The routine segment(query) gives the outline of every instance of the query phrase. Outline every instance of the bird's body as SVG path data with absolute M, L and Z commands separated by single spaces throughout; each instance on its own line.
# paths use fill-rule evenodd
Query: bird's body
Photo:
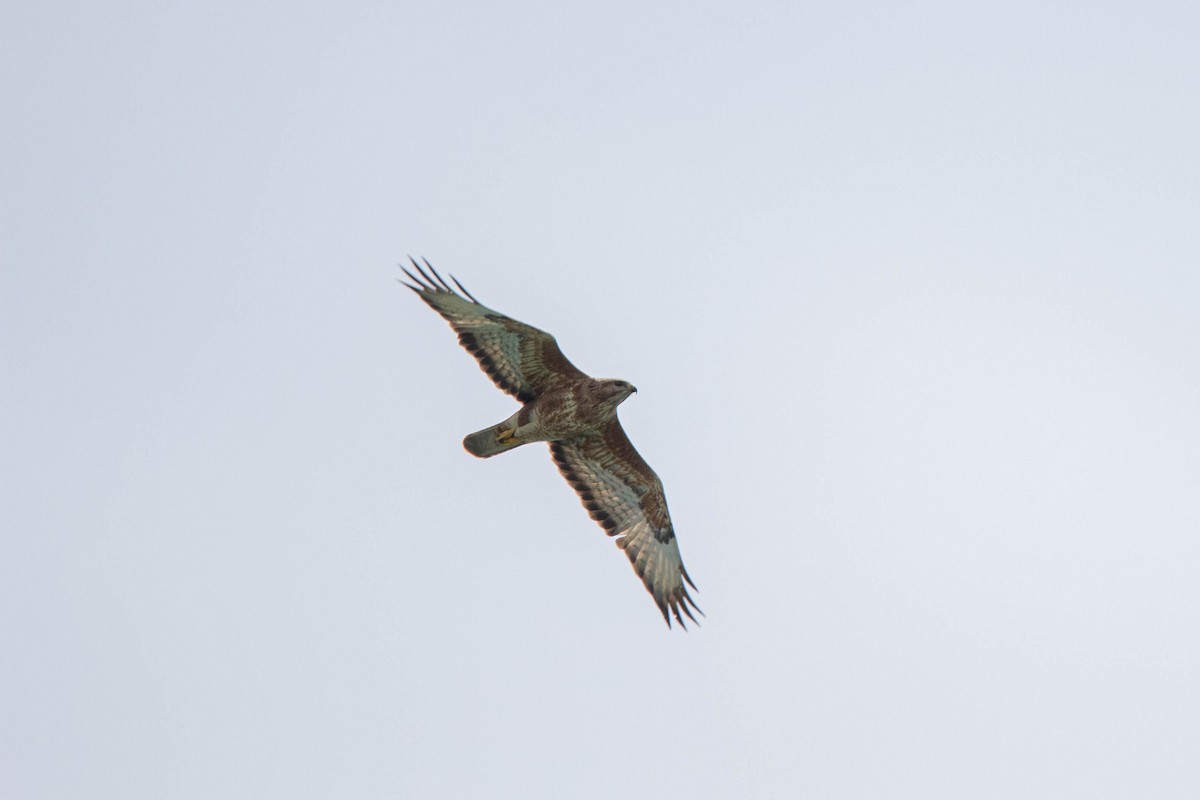
M 448 321 L 464 346 L 499 387 L 518 399 L 523 406 L 505 421 L 467 436 L 462 444 L 473 456 L 487 458 L 531 442 L 548 442 L 555 464 L 580 497 L 586 509 L 624 551 L 670 627 L 671 615 L 683 626 L 680 610 L 695 622 L 691 609 L 699 611 L 683 582 L 695 588 L 683 567 L 660 480 L 633 447 L 617 419 L 617 407 L 637 389 L 624 380 L 595 379 L 580 371 L 564 357 L 551 335 L 482 306 L 451 276 L 462 295 L 449 286 L 426 261 L 427 271 L 412 261 L 421 278 L 404 269 L 416 285 L 405 284 Z
M 560 442 L 600 433 L 605 425 L 616 420 L 616 406 L 637 390 L 625 381 L 581 378 L 567 385 L 543 393 L 526 402 L 518 411 L 502 423 L 469 435 L 464 440 L 464 447 L 475 456 L 488 457 L 530 442 Z

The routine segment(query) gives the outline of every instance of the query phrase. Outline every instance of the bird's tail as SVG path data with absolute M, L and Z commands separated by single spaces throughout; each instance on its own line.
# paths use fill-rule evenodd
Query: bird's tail
M 487 458 L 508 450 L 514 449 L 527 442 L 515 436 L 515 428 L 514 419 L 506 421 L 466 436 L 463 441 L 464 448 L 473 455 L 480 458 Z

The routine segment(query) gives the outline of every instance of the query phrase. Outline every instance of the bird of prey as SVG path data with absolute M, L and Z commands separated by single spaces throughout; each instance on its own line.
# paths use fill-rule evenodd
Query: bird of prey
M 562 353 L 552 335 L 483 306 L 451 275 L 455 291 L 426 260 L 423 267 L 410 257 L 416 274 L 401 266 L 413 283 L 402 282 L 449 322 L 462 344 L 496 385 L 522 403 L 521 409 L 502 422 L 466 436 L 462 445 L 475 457 L 488 458 L 531 442 L 548 442 L 552 459 L 591 516 L 622 549 L 671 628 L 671 615 L 686 630 L 681 612 L 696 623 L 691 609 L 701 613 L 683 583 L 695 588 L 682 562 L 660 479 L 635 450 L 617 419 L 617 406 L 637 390 L 625 380 L 595 379 L 578 370 Z

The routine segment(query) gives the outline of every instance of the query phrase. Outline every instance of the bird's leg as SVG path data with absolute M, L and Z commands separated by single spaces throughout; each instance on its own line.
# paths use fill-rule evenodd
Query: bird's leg
M 515 435 L 515 429 L 506 429 L 501 431 L 497 435 L 497 442 L 504 445 L 510 445 L 514 446 L 519 443 Z

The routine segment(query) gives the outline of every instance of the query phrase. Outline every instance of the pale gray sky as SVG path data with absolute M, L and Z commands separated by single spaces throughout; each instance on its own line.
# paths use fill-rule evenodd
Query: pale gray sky
M 0 795 L 9 798 L 1011 798 L 1194 798 L 1200 789 L 1200 67 L 1198 6 L 1184 3 L 861 3 L 823 4 L 5 4 L 0 11 L 0 202 L 0 641 Z M 461 437 L 515 410 L 457 345 L 448 327 L 393 279 L 406 252 L 427 256 L 490 306 L 552 332 L 581 369 L 633 381 L 641 390 L 620 412 L 632 439 L 664 480 L 684 556 L 708 619 L 699 630 L 669 632 L 621 554 L 590 520 L 539 445 L 480 462 L 461 450 Z

